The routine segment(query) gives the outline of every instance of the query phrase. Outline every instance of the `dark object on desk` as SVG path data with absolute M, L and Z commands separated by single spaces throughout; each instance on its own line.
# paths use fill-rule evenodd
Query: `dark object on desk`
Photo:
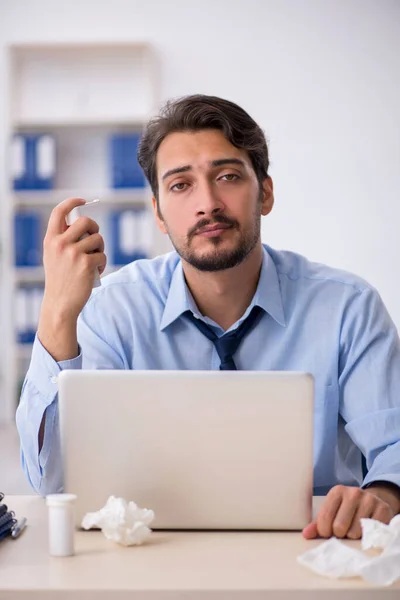
M 13 526 L 17 523 L 17 521 L 14 517 L 14 513 L 12 511 L 4 514 L 0 519 L 0 540 L 7 536 L 11 534 Z
M 27 520 L 24 516 L 22 519 L 17 521 L 15 525 L 12 528 L 11 532 L 11 536 L 13 539 L 17 539 L 21 534 L 25 528 L 26 526 Z
M 8 507 L 4 504 L 0 504 L 0 541 L 7 537 L 11 536 L 13 539 L 17 539 L 24 529 L 26 525 L 26 517 L 19 520 L 15 519 L 15 515 L 14 511 L 8 511 Z M 4 494 L 0 492 L 0 502 L 4 499 Z
M 2 528 L 5 523 L 11 519 L 14 519 L 15 515 L 14 511 L 8 511 L 0 517 L 0 529 Z

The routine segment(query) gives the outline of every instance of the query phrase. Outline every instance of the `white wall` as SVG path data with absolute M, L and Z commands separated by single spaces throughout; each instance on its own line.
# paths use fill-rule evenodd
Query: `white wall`
M 400 244 L 400 2 L 392 0 L 94 0 L 0 0 L 0 90 L 4 90 L 4 46 L 10 42 L 148 40 L 154 44 L 160 56 L 162 99 L 197 92 L 224 96 L 240 104 L 252 114 L 264 128 L 270 141 L 271 174 L 275 181 L 276 205 L 273 214 L 264 221 L 263 238 L 271 245 L 300 252 L 315 260 L 354 271 L 367 279 L 379 289 L 396 323 L 400 327 L 400 292 L 398 259 Z M 0 126 L 0 161 L 5 140 Z M 0 120 L 4 110 L 4 95 L 0 92 Z

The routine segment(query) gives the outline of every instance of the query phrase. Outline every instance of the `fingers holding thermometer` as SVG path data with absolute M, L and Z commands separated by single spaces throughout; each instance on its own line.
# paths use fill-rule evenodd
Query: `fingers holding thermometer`
M 75 206 L 68 214 L 65 220 L 68 227 L 65 236 L 72 242 L 76 242 L 80 250 L 86 254 L 90 254 L 98 252 L 104 252 L 104 242 L 102 237 L 99 233 L 99 228 L 98 224 L 87 216 L 87 210 L 101 201 L 97 198 L 79 206 Z M 94 286 L 101 286 L 100 276 L 106 266 L 98 267 L 96 277 L 94 282 Z M 73 228 L 71 226 L 75 224 Z
M 66 217 L 66 222 L 68 226 L 71 226 L 79 217 L 83 215 L 86 209 L 89 208 L 94 205 L 98 204 L 101 201 L 97 198 L 93 200 L 88 202 L 85 202 L 79 206 L 75 206 L 68 214 Z

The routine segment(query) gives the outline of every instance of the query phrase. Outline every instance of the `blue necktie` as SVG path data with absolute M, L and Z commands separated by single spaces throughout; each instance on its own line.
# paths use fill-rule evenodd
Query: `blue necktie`
M 206 337 L 214 343 L 221 362 L 220 366 L 220 370 L 237 370 L 233 357 L 239 345 L 243 338 L 252 328 L 256 323 L 257 319 L 261 316 L 262 310 L 259 306 L 254 306 L 249 315 L 237 329 L 222 336 L 218 337 L 211 328 L 201 320 L 196 318 L 191 311 L 186 311 L 184 314 Z

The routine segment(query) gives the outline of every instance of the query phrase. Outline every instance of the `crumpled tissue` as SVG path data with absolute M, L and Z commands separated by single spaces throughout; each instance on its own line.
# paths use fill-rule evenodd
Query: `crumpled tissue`
M 400 578 L 400 515 L 396 515 L 388 525 L 373 519 L 361 519 L 362 535 L 361 545 L 362 550 L 381 549 L 382 553 L 377 556 L 372 556 L 346 545 L 334 537 L 315 548 L 306 552 L 298 557 L 296 561 L 317 573 L 332 578 L 346 578 L 360 576 L 371 585 L 380 586 L 390 586 Z
M 96 512 L 88 513 L 84 516 L 81 524 L 83 529 L 87 530 L 93 527 L 97 527 L 101 529 L 106 538 L 125 546 L 140 545 L 150 536 L 151 530 L 149 527 L 155 516 L 153 510 L 143 509 L 139 508 L 133 501 L 128 502 L 123 498 L 117 498 L 111 495 L 103 508 Z

